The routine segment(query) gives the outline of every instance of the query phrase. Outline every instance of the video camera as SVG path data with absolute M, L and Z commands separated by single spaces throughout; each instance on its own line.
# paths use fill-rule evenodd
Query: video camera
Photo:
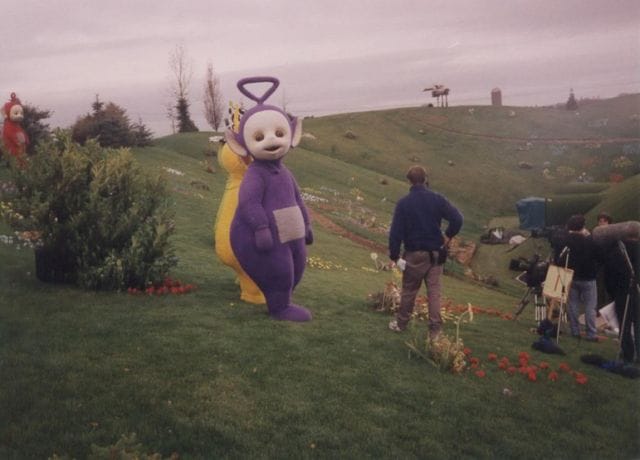
M 512 259 L 510 262 L 509 269 L 513 271 L 522 271 L 524 272 L 521 279 L 528 287 L 535 288 L 540 287 L 545 280 L 549 266 L 549 261 L 541 259 L 539 255 L 535 254 L 530 260 L 523 257 L 516 259 Z

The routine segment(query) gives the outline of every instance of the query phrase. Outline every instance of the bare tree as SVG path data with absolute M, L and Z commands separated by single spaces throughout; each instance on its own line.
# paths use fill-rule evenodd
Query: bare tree
M 172 98 L 175 102 L 171 116 L 167 115 L 173 122 L 172 115 L 177 121 L 178 132 L 182 132 L 197 131 L 198 129 L 190 118 L 189 111 L 188 93 L 192 75 L 192 68 L 190 62 L 188 62 L 186 51 L 182 45 L 177 45 L 170 54 L 169 59 L 169 66 L 172 74 L 171 89 Z
M 170 54 L 169 59 L 169 65 L 172 76 L 171 87 L 171 93 L 175 99 L 182 98 L 188 99 L 189 86 L 192 78 L 192 68 L 191 63 L 188 62 L 187 55 L 183 45 L 176 45 L 174 49 Z
M 206 76 L 204 84 L 204 114 L 207 121 L 216 132 L 223 121 L 224 109 L 219 79 L 213 70 L 213 66 L 210 62 L 207 67 Z

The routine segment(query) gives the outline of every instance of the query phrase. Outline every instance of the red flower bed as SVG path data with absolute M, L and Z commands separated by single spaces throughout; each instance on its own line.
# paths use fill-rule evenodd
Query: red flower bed
M 148 286 L 146 289 L 128 288 L 127 293 L 134 295 L 144 294 L 149 295 L 157 295 L 159 296 L 172 294 L 173 295 L 179 295 L 188 293 L 193 291 L 198 287 L 193 284 L 184 284 L 178 280 L 174 280 L 170 278 L 166 278 L 162 284 Z
M 517 365 L 513 365 L 510 361 L 508 357 L 504 356 L 499 359 L 497 354 L 491 352 L 487 354 L 487 361 L 497 363 L 497 368 L 511 376 L 518 374 L 522 375 L 527 381 L 532 382 L 544 381 L 553 382 L 558 381 L 562 372 L 569 374 L 574 378 L 575 383 L 585 386 L 588 382 L 588 377 L 581 372 L 573 371 L 569 365 L 565 362 L 561 362 L 556 370 L 552 369 L 550 363 L 545 361 L 541 361 L 537 364 L 532 362 L 531 354 L 523 351 L 518 353 L 517 360 Z M 472 356 L 472 352 L 469 348 L 465 348 L 465 354 L 476 377 L 483 378 L 487 376 L 489 369 L 481 368 L 482 363 L 480 358 Z

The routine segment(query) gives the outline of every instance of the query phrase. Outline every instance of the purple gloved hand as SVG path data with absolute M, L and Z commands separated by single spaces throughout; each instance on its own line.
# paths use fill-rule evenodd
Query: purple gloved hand
M 306 228 L 305 237 L 305 241 L 306 245 L 310 245 L 313 243 L 314 239 L 313 232 L 310 226 Z
M 271 231 L 268 227 L 264 227 L 255 231 L 254 235 L 255 241 L 256 246 L 259 251 L 267 251 L 273 248 L 273 239 Z

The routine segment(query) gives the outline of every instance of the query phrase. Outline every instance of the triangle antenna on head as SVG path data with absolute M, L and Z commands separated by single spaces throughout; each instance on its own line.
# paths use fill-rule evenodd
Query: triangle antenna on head
M 240 92 L 249 98 L 254 101 L 259 105 L 263 104 L 276 90 L 280 83 L 278 79 L 274 77 L 260 76 L 256 77 L 252 77 L 244 78 L 238 81 L 237 86 Z M 256 96 L 246 88 L 246 85 L 255 83 L 272 83 L 271 87 L 260 97 Z

